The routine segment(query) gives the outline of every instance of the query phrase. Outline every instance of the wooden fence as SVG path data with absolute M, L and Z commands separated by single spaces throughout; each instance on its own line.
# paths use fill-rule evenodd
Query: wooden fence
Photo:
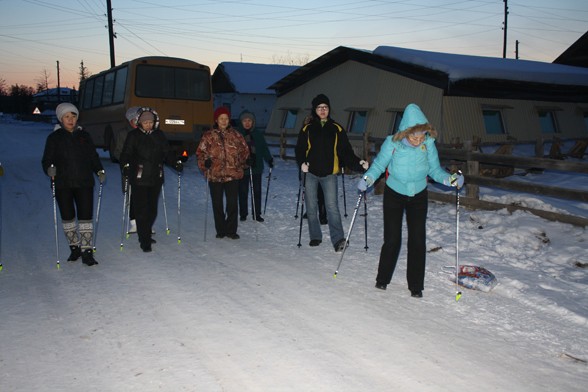
M 521 142 L 511 141 L 505 144 L 524 144 L 535 143 L 535 153 L 541 157 L 523 157 L 497 153 L 491 154 L 486 154 L 479 152 L 480 146 L 471 143 L 446 145 L 438 145 L 439 157 L 443 164 L 454 169 L 458 168 L 463 171 L 466 181 L 465 193 L 464 197 L 460 197 L 460 204 L 469 208 L 492 210 L 506 209 L 511 212 L 517 210 L 523 210 L 553 221 L 558 221 L 584 227 L 588 226 L 588 217 L 582 217 L 531 208 L 514 203 L 506 204 L 481 200 L 479 192 L 479 186 L 493 187 L 509 191 L 526 193 L 588 203 L 588 191 L 537 184 L 526 183 L 509 180 L 507 175 L 500 178 L 481 174 L 492 172 L 489 168 L 499 172 L 513 173 L 515 168 L 538 172 L 545 170 L 552 170 L 569 173 L 588 174 L 588 163 L 581 161 L 568 161 L 561 159 L 543 158 L 543 144 L 552 140 L 541 140 L 536 142 Z M 285 160 L 295 159 L 294 150 L 297 134 L 289 134 L 284 131 L 278 134 L 266 133 L 269 147 L 279 148 L 279 157 Z M 369 161 L 376 154 L 384 139 L 371 137 L 367 135 L 349 135 L 350 139 L 354 145 L 358 156 L 368 157 Z M 451 203 L 455 202 L 455 195 L 430 191 L 429 196 L 431 200 Z M 577 142 L 585 142 L 584 138 Z M 584 150 L 581 156 L 586 155 Z

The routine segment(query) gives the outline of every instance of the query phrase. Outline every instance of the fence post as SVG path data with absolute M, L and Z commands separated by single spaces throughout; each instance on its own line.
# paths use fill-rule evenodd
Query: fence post
M 283 128 L 281 129 L 280 140 L 280 157 L 283 161 L 285 159 L 286 153 L 286 143 L 287 141 L 285 128 Z
M 466 197 L 477 200 L 479 199 L 479 185 L 469 184 L 466 183 Z M 479 175 L 480 173 L 479 167 L 480 167 L 479 161 L 470 161 L 469 159 L 466 163 L 466 174 L 475 175 Z M 475 149 L 473 143 L 466 143 L 465 146 L 467 152 L 471 152 Z

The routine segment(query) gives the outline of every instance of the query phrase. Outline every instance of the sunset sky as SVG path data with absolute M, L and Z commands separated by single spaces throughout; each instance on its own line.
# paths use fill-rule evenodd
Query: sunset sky
M 504 0 L 437 0 L 305 1 L 246 0 L 234 1 L 192 0 L 112 0 L 115 34 L 116 65 L 137 57 L 155 55 L 187 58 L 209 66 L 212 72 L 221 61 L 238 61 L 260 63 L 306 63 L 339 46 L 370 50 L 383 45 L 452 53 L 502 57 L 503 45 Z M 17 83 L 35 87 L 46 69 L 51 87 L 57 86 L 57 61 L 59 61 L 61 87 L 77 87 L 81 60 L 91 73 L 97 73 L 110 67 L 110 57 L 105 0 L 0 0 L 0 76 L 8 86 Z M 551 62 L 586 32 L 588 24 L 588 0 L 508 0 L 507 57 L 514 58 L 518 39 L 520 59 Z

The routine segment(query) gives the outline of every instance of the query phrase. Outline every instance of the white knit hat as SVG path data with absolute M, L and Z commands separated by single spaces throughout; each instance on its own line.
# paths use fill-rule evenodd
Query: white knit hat
M 56 115 L 59 122 L 61 122 L 62 117 L 66 114 L 69 113 L 73 113 L 77 116 L 79 116 L 79 112 L 76 106 L 70 103 L 60 103 L 56 108 Z

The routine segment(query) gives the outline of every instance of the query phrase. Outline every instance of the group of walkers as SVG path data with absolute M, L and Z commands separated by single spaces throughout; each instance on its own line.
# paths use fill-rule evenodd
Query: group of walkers
M 356 187 L 363 195 L 371 190 L 376 182 L 385 174 L 384 210 L 384 235 L 375 287 L 384 290 L 391 280 L 400 253 L 403 216 L 405 212 L 408 230 L 407 275 L 408 287 L 413 297 L 423 297 L 426 248 L 427 177 L 446 185 L 461 188 L 464 180 L 462 174 L 450 174 L 441 168 L 435 144 L 436 131 L 416 104 L 406 106 L 398 132 L 387 137 L 372 165 L 355 154 L 344 128 L 331 118 L 330 100 L 325 94 L 319 94 L 312 101 L 312 112 L 299 133 L 295 150 L 307 220 L 311 247 L 321 246 L 323 238 L 321 223 L 328 223 L 331 244 L 336 252 L 344 252 L 349 242 L 344 236 L 338 200 L 338 177 L 344 167 L 364 174 Z M 227 107 L 219 107 L 214 112 L 214 126 L 204 133 L 196 150 L 197 165 L 205 177 L 209 189 L 217 238 L 239 239 L 238 220 L 245 221 L 249 215 L 249 192 L 251 192 L 251 219 L 263 223 L 261 211 L 261 186 L 264 163 L 273 169 L 273 160 L 262 132 L 255 127 L 255 115 L 248 111 L 241 112 L 237 129 L 231 125 L 231 115 Z M 43 171 L 50 177 L 55 201 L 59 207 L 62 225 L 71 253 L 67 261 L 79 260 L 89 266 L 98 264 L 93 255 L 93 189 L 96 175 L 102 189 L 106 175 L 90 135 L 77 124 L 79 112 L 73 104 L 63 103 L 56 108 L 58 123 L 47 139 L 42 160 Z M 121 168 L 123 192 L 130 195 L 129 219 L 136 230 L 140 247 L 145 252 L 152 252 L 153 227 L 157 214 L 158 201 L 164 180 L 164 164 L 169 165 L 181 174 L 186 157 L 178 155 L 172 150 L 159 126 L 159 116 L 154 109 L 147 107 L 132 107 L 125 113 L 129 125 L 119 159 Z M 319 213 L 323 208 L 326 216 Z

